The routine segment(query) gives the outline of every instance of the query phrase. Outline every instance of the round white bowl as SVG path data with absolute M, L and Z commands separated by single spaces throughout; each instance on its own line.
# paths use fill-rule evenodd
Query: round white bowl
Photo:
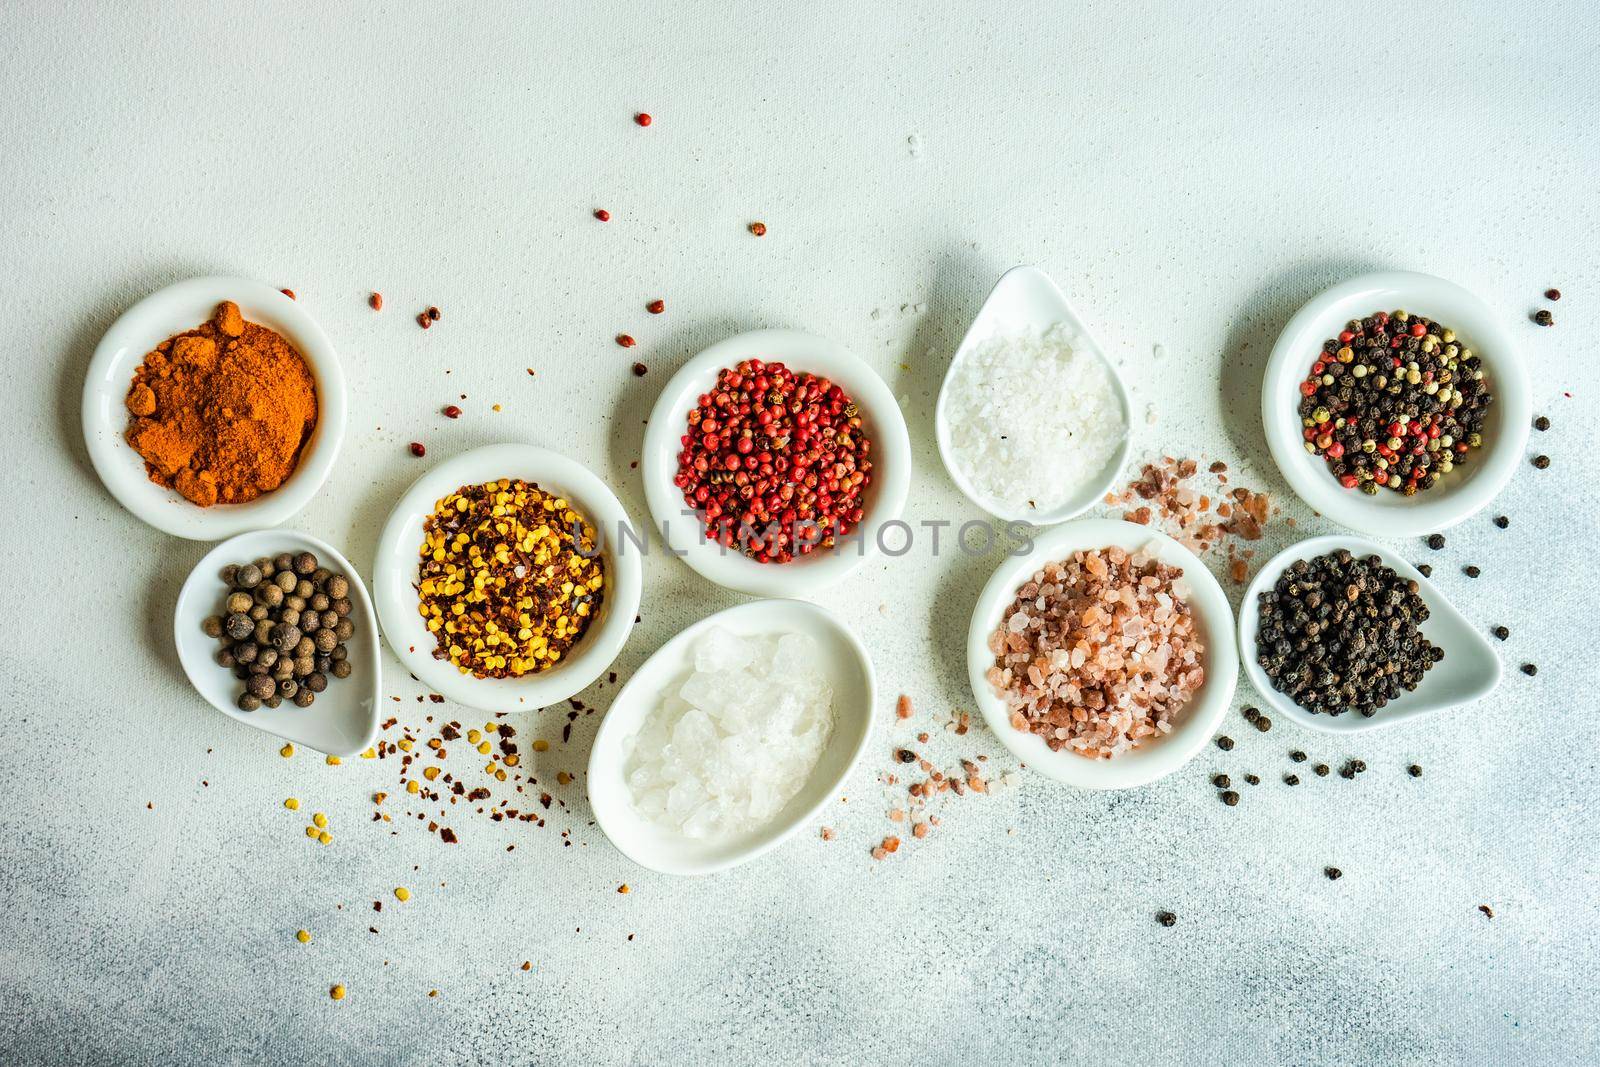
M 1383 546 L 1359 537 L 1335 534 L 1304 540 L 1277 554 L 1262 567 L 1246 591 L 1239 617 L 1239 650 L 1247 681 L 1277 714 L 1307 728 L 1332 733 L 1356 732 L 1385 726 L 1481 699 L 1495 689 L 1502 676 L 1501 664 L 1488 639 L 1448 601 L 1442 593 L 1410 563 Z M 1342 547 L 1359 556 L 1375 555 L 1400 575 L 1418 583 L 1419 595 L 1429 608 L 1429 618 L 1421 626 L 1422 634 L 1445 651 L 1445 657 L 1431 668 L 1415 691 L 1406 692 L 1369 718 L 1349 711 L 1335 717 L 1307 711 L 1275 687 L 1256 661 L 1256 641 L 1259 628 L 1258 601 L 1294 562 L 1330 553 Z
M 1116 789 L 1145 785 L 1177 770 L 1195 756 L 1218 729 L 1234 694 L 1238 671 L 1233 618 L 1226 595 L 1208 569 L 1189 549 L 1162 533 L 1145 526 L 1113 519 L 1086 519 L 1061 525 L 1041 534 L 1026 554 L 1005 559 L 986 585 L 972 614 L 967 646 L 969 681 L 977 703 L 992 732 L 1016 758 L 1049 778 L 1085 789 Z M 1062 560 L 1073 552 L 1119 546 L 1131 553 L 1144 547 L 1163 562 L 1183 569 L 1183 576 L 1174 584 L 1189 604 L 1204 645 L 1205 680 L 1197 695 L 1179 716 L 1171 732 L 1109 759 L 1092 759 L 1066 751 L 1052 751 L 1040 736 L 1013 728 L 1006 706 L 985 677 L 995 658 L 988 648 L 988 638 L 1000 625 L 1019 588 L 1047 563 Z
M 1115 484 L 1130 452 L 1132 432 L 1131 403 L 1123 380 L 1052 279 L 1038 267 L 1020 266 L 1009 270 L 997 281 L 950 362 L 936 403 L 935 434 L 940 456 L 953 482 L 972 503 L 1003 521 L 1022 521 L 1043 527 L 1071 519 L 1098 503 Z M 1030 331 L 1042 332 L 1058 324 L 1068 327 L 1075 336 L 1074 345 L 1086 349 L 1104 365 L 1114 386 L 1125 429 L 1117 450 L 1098 475 L 1072 498 L 1051 510 L 1013 509 L 977 490 L 955 458 L 946 411 L 947 397 L 957 366 L 972 350 L 994 337 Z
M 736 866 L 772 850 L 814 818 L 832 799 L 860 758 L 871 735 L 876 692 L 874 668 L 865 646 L 847 626 L 819 606 L 796 600 L 761 600 L 727 609 L 691 625 L 671 639 L 635 672 L 611 703 L 595 739 L 588 767 L 587 791 L 597 823 L 619 851 L 641 866 L 668 874 L 705 875 Z M 713 626 L 744 636 L 797 632 L 815 638 L 834 692 L 834 729 L 807 783 L 769 824 L 722 843 L 692 839 L 644 821 L 634 809 L 625 776 L 624 742 L 638 732 L 647 715 L 656 709 L 668 688 L 685 680 L 692 669 L 692 647 L 698 636 Z
M 384 635 L 401 662 L 424 684 L 453 701 L 484 711 L 533 711 L 565 699 L 584 689 L 606 670 L 621 649 L 634 624 L 641 596 L 642 569 L 638 551 L 619 532 L 632 524 L 618 499 L 598 477 L 575 461 L 545 449 L 523 444 L 499 444 L 473 450 L 435 466 L 412 485 L 394 506 L 380 537 L 374 568 L 374 594 Z M 420 549 L 424 525 L 439 500 L 462 487 L 504 478 L 522 479 L 565 498 L 601 533 L 605 578 L 601 608 L 582 638 L 555 666 L 543 672 L 518 678 L 481 678 L 462 672 L 450 661 L 433 658 L 437 643 L 419 612 Z
M 1442 279 L 1418 273 L 1390 271 L 1356 277 L 1333 287 L 1308 302 L 1286 325 L 1269 358 L 1263 388 L 1263 421 L 1267 442 L 1278 467 L 1297 494 L 1316 511 L 1345 526 L 1379 537 L 1413 536 L 1440 530 L 1461 522 L 1486 505 L 1504 486 L 1524 457 L 1531 415 L 1531 391 L 1525 364 L 1500 315 L 1467 290 Z M 1484 445 L 1430 489 L 1410 497 L 1383 489 L 1373 497 L 1339 485 L 1323 458 L 1306 452 L 1298 406 L 1302 398 L 1299 389 L 1327 339 L 1336 336 L 1350 320 L 1397 309 L 1424 315 L 1455 331 L 1460 341 L 1478 355 L 1494 396 L 1483 427 Z
M 299 303 L 274 288 L 252 280 L 223 277 L 203 277 L 180 282 L 149 295 L 122 314 L 106 332 L 92 357 L 83 392 L 82 415 L 85 439 L 93 465 L 109 492 L 132 513 L 163 532 L 195 540 L 211 540 L 282 523 L 298 512 L 318 491 L 335 464 L 347 422 L 346 384 L 338 356 L 325 333 Z M 197 507 L 174 490 L 149 480 L 144 461 L 123 438 L 130 417 L 124 403 L 135 372 L 148 352 L 171 336 L 191 330 L 210 319 L 217 305 L 228 299 L 238 304 L 245 318 L 280 333 L 302 354 L 316 384 L 318 421 L 304 446 L 296 469 L 279 488 L 247 503 Z
M 358 572 L 342 554 L 321 540 L 292 530 L 262 530 L 238 535 L 217 545 L 196 565 L 181 589 L 175 610 L 174 631 L 179 660 L 192 685 L 212 706 L 235 721 L 323 753 L 350 757 L 370 747 L 377 732 L 381 685 L 377 627 L 371 600 Z M 278 708 L 244 712 L 235 705 L 243 685 L 230 670 L 215 662 L 219 644 L 201 630 L 205 617 L 224 614 L 223 602 L 229 589 L 219 575 L 225 565 L 249 563 L 260 557 L 309 551 L 317 556 L 321 565 L 348 578 L 353 609 L 349 617 L 356 631 L 346 646 L 353 671 L 346 679 L 333 678 L 311 707 L 302 709 L 287 700 Z
M 695 571 L 718 585 L 752 595 L 784 597 L 813 594 L 843 579 L 867 558 L 877 553 L 884 524 L 899 520 L 909 488 L 911 453 L 906 425 L 897 401 L 879 376 L 861 360 L 828 340 L 792 330 L 760 330 L 734 336 L 702 350 L 670 379 L 652 409 L 644 441 L 641 468 L 653 525 L 652 538 L 659 537 Z M 827 377 L 851 395 L 860 410 L 864 429 L 872 444 L 873 473 L 864 496 L 863 520 L 852 536 L 828 551 L 818 550 L 786 564 L 762 564 L 704 537 L 702 519 L 684 503 L 682 491 L 673 483 L 688 415 L 702 395 L 712 388 L 720 371 L 750 357 L 782 362 L 793 370 Z

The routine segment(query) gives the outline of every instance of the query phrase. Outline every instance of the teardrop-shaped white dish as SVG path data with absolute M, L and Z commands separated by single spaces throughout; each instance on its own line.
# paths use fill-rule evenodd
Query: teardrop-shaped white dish
M 1266 562 L 1248 588 L 1239 611 L 1239 651 L 1246 677 L 1260 696 L 1276 712 L 1310 729 L 1336 733 L 1354 732 L 1381 727 L 1479 700 L 1494 690 L 1502 677 L 1502 666 L 1487 638 L 1415 567 L 1380 544 L 1352 535 L 1335 534 L 1308 539 L 1292 546 Z M 1429 609 L 1429 618 L 1420 626 L 1424 637 L 1444 650 L 1444 658 L 1427 671 L 1417 689 L 1402 695 L 1368 718 L 1354 711 L 1335 716 L 1309 712 L 1274 687 L 1257 662 L 1256 643 L 1259 619 L 1258 598 L 1275 584 L 1284 571 L 1297 560 L 1309 560 L 1342 548 L 1360 557 L 1374 555 L 1400 575 L 1417 583 L 1419 595 Z
M 381 679 L 378 635 L 372 603 L 360 575 L 342 554 L 317 538 L 291 530 L 271 529 L 240 534 L 217 545 L 196 565 L 181 589 L 175 611 L 175 637 L 180 661 L 192 685 L 212 706 L 233 720 L 329 755 L 352 756 L 371 746 L 377 731 Z M 250 563 L 261 557 L 305 551 L 313 552 L 321 565 L 349 580 L 354 635 L 346 645 L 353 672 L 346 679 L 329 678 L 329 683 L 310 708 L 301 708 L 286 700 L 279 708 L 244 712 L 235 705 L 243 683 L 215 660 L 219 642 L 203 633 L 202 623 L 208 616 L 221 614 L 228 589 L 219 574 L 225 565 Z
M 704 875 L 724 870 L 755 858 L 776 847 L 815 817 L 831 800 L 859 760 L 873 731 L 876 677 L 867 649 L 849 627 L 824 609 L 802 600 L 770 599 L 741 604 L 703 619 L 681 631 L 640 666 L 612 701 L 594 741 L 588 766 L 588 795 L 596 822 L 619 851 L 638 864 L 667 874 Z M 833 685 L 833 731 L 805 785 L 769 823 L 724 841 L 692 839 L 649 822 L 635 810 L 626 778 L 627 744 L 673 685 L 681 685 L 693 667 L 693 644 L 712 626 L 743 636 L 803 633 L 815 639 L 820 652 L 819 666 Z
M 1007 270 L 991 291 L 958 348 L 948 368 L 936 404 L 935 431 L 940 456 L 953 481 L 975 505 L 1003 521 L 1025 521 L 1040 527 L 1072 519 L 1095 504 L 1113 487 L 1130 453 L 1132 428 L 1131 403 L 1123 380 L 1051 278 L 1039 268 L 1025 265 Z M 947 399 L 956 368 L 969 352 L 996 336 L 1033 331 L 1042 332 L 1060 323 L 1073 333 L 1073 345 L 1088 350 L 1103 363 L 1113 383 L 1126 430 L 1116 451 L 1097 477 L 1061 506 L 1045 511 L 1030 509 L 1015 510 L 977 490 L 956 460 L 946 413 Z

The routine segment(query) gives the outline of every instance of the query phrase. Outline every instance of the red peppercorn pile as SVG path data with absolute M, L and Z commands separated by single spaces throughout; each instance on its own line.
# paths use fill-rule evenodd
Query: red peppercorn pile
M 705 536 L 761 562 L 785 563 L 820 548 L 830 548 L 863 519 L 862 497 L 871 479 L 870 447 L 857 406 L 841 387 L 822 377 L 792 371 L 782 363 L 752 359 L 720 372 L 714 389 L 698 398 L 697 406 L 689 412 L 675 483 L 703 520 Z
M 1301 388 L 1300 408 L 1306 451 L 1323 457 L 1342 486 L 1372 495 L 1383 487 L 1409 496 L 1433 486 L 1482 443 L 1482 424 L 1492 398 L 1479 359 L 1448 329 L 1426 318 L 1397 310 L 1350 321 L 1338 337 L 1326 340 Z

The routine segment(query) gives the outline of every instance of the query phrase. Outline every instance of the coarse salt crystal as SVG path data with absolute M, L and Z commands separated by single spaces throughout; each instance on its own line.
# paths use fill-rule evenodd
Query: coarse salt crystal
M 1045 331 L 994 336 L 960 356 L 945 394 L 944 414 L 956 463 L 978 494 L 1015 512 L 1049 512 L 1066 504 L 1100 477 L 1129 431 L 1111 370 L 1091 345 L 1060 323 Z

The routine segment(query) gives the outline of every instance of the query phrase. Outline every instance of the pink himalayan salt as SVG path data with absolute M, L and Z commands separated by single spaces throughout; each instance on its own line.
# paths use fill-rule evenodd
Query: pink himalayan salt
M 1171 731 L 1173 721 L 1204 682 L 1203 646 L 1187 602 L 1175 592 L 1173 582 L 1184 572 L 1147 555 L 1114 548 L 1073 553 L 1067 560 L 1048 564 L 1022 586 L 987 644 L 996 661 L 985 676 L 1007 705 L 1012 727 L 1039 735 L 1053 751 L 1065 749 L 1090 758 L 1109 758 Z

